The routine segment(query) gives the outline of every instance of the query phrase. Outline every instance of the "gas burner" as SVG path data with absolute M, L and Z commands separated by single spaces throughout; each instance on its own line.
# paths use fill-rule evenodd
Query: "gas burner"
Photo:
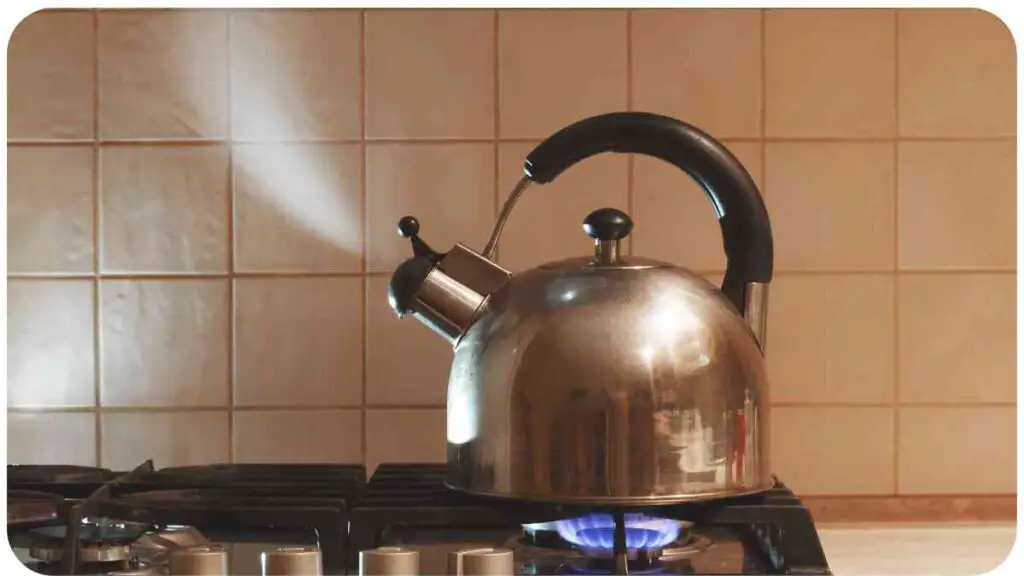
M 113 478 L 115 474 L 108 469 L 93 467 L 66 465 L 7 465 L 8 483 L 103 483 Z
M 23 490 L 7 490 L 7 525 L 17 525 L 41 523 L 56 519 L 59 512 L 59 506 L 65 500 L 61 495 L 51 493 Z
M 553 522 L 525 524 L 521 536 L 506 543 L 506 547 L 516 550 L 536 566 L 543 566 L 557 574 L 588 575 L 608 575 L 617 573 L 613 549 L 614 521 L 611 515 L 589 514 Z M 704 551 L 710 544 L 710 540 L 694 532 L 693 522 L 652 517 L 639 514 L 625 514 L 629 574 L 652 575 L 685 573 L 686 560 Z
M 677 540 L 689 540 L 692 523 L 653 517 L 635 513 L 624 514 L 626 548 L 631 556 L 654 554 Z M 584 551 L 588 556 L 597 557 L 611 556 L 614 546 L 615 522 L 611 514 L 594 513 L 583 516 L 558 521 L 554 523 L 560 537 Z
M 114 563 L 127 562 L 132 556 L 131 545 L 150 528 L 147 524 L 115 522 L 104 520 L 86 520 L 79 526 L 78 537 L 80 542 L 79 561 L 83 563 Z M 60 562 L 63 556 L 68 529 L 64 524 L 33 529 L 29 533 L 29 553 L 31 557 L 45 563 Z
M 166 526 L 161 529 L 147 532 L 138 538 L 132 545 L 133 555 L 139 560 L 146 564 L 153 565 L 161 565 L 165 563 L 170 555 L 176 550 L 197 547 L 211 544 L 206 536 L 193 527 L 183 526 Z
M 613 562 L 609 560 L 590 558 L 566 561 L 561 574 L 569 574 L 601 576 L 616 574 L 616 570 Z M 656 560 L 644 558 L 639 560 L 631 561 L 629 565 L 629 574 L 646 576 L 667 574 L 665 565 Z

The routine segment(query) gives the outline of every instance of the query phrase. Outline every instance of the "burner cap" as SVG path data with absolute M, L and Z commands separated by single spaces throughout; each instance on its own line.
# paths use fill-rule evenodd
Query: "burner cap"
M 149 526 L 144 524 L 102 521 L 98 522 L 86 521 L 79 527 L 80 553 L 79 561 L 89 563 L 126 561 L 131 555 L 130 547 L 132 543 L 148 530 Z M 59 562 L 63 555 L 63 548 L 67 535 L 67 526 L 60 525 L 34 529 L 29 532 L 30 546 L 30 554 L 33 558 L 46 562 Z
M 82 466 L 64 465 L 7 465 L 8 484 L 19 483 L 103 483 L 115 476 L 109 469 Z
M 57 517 L 59 504 L 64 500 L 62 496 L 50 493 L 20 490 L 7 490 L 7 523 L 16 525 L 27 524 L 49 521 Z

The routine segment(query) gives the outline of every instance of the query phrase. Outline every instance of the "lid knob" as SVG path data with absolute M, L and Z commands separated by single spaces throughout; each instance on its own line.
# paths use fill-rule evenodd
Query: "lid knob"
M 595 240 L 595 256 L 598 263 L 603 265 L 614 264 L 619 258 L 619 241 L 629 235 L 633 227 L 633 220 L 624 212 L 614 208 L 601 208 L 590 213 L 583 221 L 583 229 L 588 235 Z
M 633 222 L 627 214 L 615 208 L 601 208 L 590 213 L 583 221 L 583 230 L 592 238 L 599 241 L 618 241 L 629 235 L 633 227 Z

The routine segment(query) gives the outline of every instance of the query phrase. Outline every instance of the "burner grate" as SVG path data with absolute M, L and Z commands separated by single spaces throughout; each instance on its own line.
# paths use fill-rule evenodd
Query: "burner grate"
M 573 506 L 522 502 L 475 496 L 447 489 L 444 485 L 446 467 L 442 464 L 382 464 L 369 480 L 365 493 L 352 513 L 350 568 L 357 565 L 358 551 L 383 545 L 383 535 L 393 526 L 430 528 L 471 529 L 513 528 L 526 523 L 546 522 L 603 511 L 622 513 L 622 508 Z M 666 506 L 632 508 L 628 511 L 691 522 L 698 526 L 724 527 L 736 533 L 752 553 L 759 553 L 774 572 L 788 574 L 830 574 L 811 515 L 792 491 L 779 481 L 773 489 L 764 493 L 728 499 Z
M 83 518 L 107 518 L 156 526 L 177 525 L 192 526 L 212 539 L 230 542 L 252 542 L 267 538 L 273 542 L 320 543 L 324 574 L 344 574 L 348 543 L 349 510 L 362 493 L 366 483 L 365 467 L 357 465 L 284 464 L 280 465 L 248 464 L 179 467 L 154 470 L 149 461 L 128 474 L 112 474 L 110 479 L 94 482 L 49 483 L 46 475 L 24 476 L 9 482 L 9 488 L 49 491 L 73 500 L 59 519 L 69 528 Z M 61 570 L 74 570 L 82 562 L 80 549 L 61 559 L 65 565 Z
M 7 492 L 7 520 L 8 526 L 16 526 L 35 525 L 53 520 L 58 517 L 65 500 L 61 495 L 48 492 L 10 489 Z
M 42 484 L 102 483 L 113 479 L 117 474 L 108 469 L 103 468 L 68 465 L 9 465 L 7 467 L 8 485 L 37 483 Z

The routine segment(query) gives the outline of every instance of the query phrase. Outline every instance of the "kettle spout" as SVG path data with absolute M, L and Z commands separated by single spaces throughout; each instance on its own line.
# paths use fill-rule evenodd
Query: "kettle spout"
M 510 272 L 460 243 L 446 253 L 435 252 L 418 237 L 419 223 L 414 217 L 406 216 L 399 221 L 399 233 L 412 241 L 414 256 L 399 265 L 392 276 L 389 286 L 389 304 L 400 317 L 411 315 L 455 345 L 485 309 L 490 295 L 502 287 L 511 277 Z

